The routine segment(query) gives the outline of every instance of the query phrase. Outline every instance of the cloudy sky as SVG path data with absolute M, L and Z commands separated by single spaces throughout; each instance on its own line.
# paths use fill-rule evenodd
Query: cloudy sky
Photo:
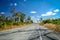
M 5 13 L 7 15 L 5 16 L 12 15 L 10 13 L 10 9 L 12 6 L 15 10 L 16 11 L 20 11 L 26 14 L 26 16 L 31 16 L 32 18 L 31 19 L 35 21 L 35 22 L 41 18 L 59 18 L 60 16 L 60 1 L 58 0 L 0 0 L 0 13 Z

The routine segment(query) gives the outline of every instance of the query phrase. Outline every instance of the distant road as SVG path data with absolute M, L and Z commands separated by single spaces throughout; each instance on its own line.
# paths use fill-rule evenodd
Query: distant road
M 0 40 L 60 40 L 60 34 L 54 33 L 53 31 L 46 28 L 37 24 L 32 24 L 30 25 L 29 25 L 23 28 L 19 28 L 6 31 L 0 32 Z M 42 30 L 45 29 L 47 30 Z M 40 29 L 41 29 L 41 30 L 40 31 Z

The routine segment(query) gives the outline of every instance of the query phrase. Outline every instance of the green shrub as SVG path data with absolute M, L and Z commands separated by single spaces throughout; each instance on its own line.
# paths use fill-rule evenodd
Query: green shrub
M 11 21 L 7 21 L 6 24 L 9 25 L 13 25 L 13 22 Z
M 0 21 L 0 25 L 2 25 L 4 23 Z
M 1 26 L 0 24 L 0 28 L 3 28 L 2 24 Z
M 20 25 L 20 22 L 14 22 L 13 25 Z
M 44 22 L 42 21 L 41 20 L 40 25 L 44 25 Z
M 45 23 L 43 24 L 49 23 L 56 24 L 60 24 L 60 19 L 56 18 L 58 19 L 48 19 L 42 20 L 41 24 L 42 24 Z
M 4 26 L 4 22 L 1 22 L 0 20 L 0 28 L 2 28 L 3 30 Z

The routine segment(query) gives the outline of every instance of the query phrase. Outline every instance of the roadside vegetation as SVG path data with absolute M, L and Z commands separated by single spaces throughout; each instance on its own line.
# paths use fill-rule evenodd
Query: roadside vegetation
M 42 25 L 50 29 L 55 31 L 56 32 L 60 32 L 60 18 L 48 19 L 50 18 L 46 19 L 40 21 L 40 25 Z
M 8 16 L 5 15 L 5 13 L 0 13 L 0 31 L 9 29 L 21 27 L 25 25 L 33 23 L 33 21 L 32 21 L 30 16 L 26 17 L 26 14 L 22 13 L 21 11 L 15 12 L 14 9 L 11 9 L 10 13 L 12 14 Z

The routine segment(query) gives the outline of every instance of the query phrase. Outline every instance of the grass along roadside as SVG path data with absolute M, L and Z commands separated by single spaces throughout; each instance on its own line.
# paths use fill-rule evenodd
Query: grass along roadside
M 49 23 L 42 25 L 45 26 L 45 27 L 50 29 L 56 32 L 59 32 L 60 34 L 60 25 L 53 24 Z
M 50 29 L 55 31 L 56 32 L 60 32 L 60 18 L 51 18 L 53 19 L 49 18 L 48 18 L 41 20 L 39 24 L 44 26 Z
M 0 28 L 0 31 L 9 30 L 9 29 L 20 28 L 30 25 L 32 24 L 22 24 L 20 25 L 6 25 L 2 28 Z

